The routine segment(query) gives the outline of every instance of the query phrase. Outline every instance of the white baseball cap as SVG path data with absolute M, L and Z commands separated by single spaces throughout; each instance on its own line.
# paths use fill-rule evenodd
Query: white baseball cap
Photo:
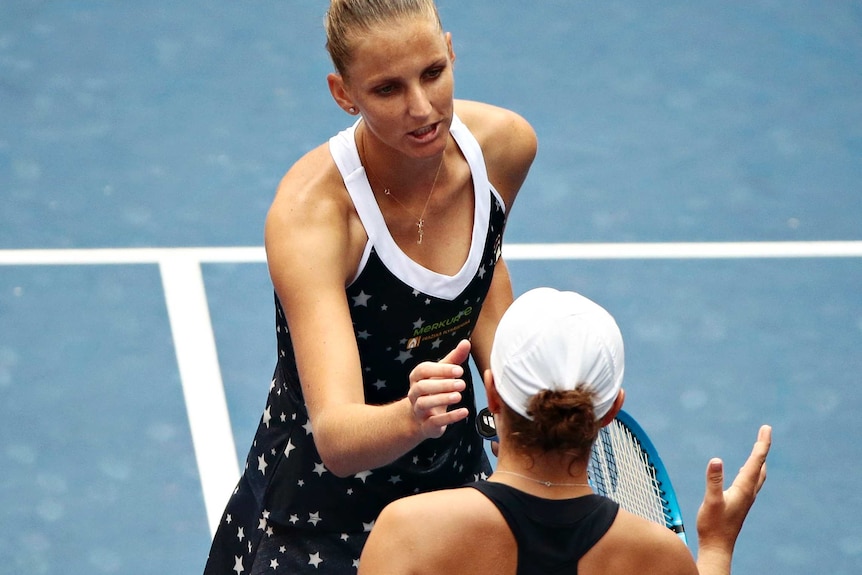
M 530 290 L 516 299 L 500 320 L 491 351 L 491 369 L 497 391 L 504 402 L 519 414 L 530 419 L 526 412 L 530 399 L 543 390 L 562 391 L 584 388 L 593 391 L 595 418 L 600 419 L 610 410 L 622 385 L 624 370 L 624 350 L 621 332 L 612 316 L 602 307 L 578 293 L 545 287 Z

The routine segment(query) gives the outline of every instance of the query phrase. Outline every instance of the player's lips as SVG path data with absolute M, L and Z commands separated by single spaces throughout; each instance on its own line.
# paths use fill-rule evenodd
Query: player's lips
M 436 134 L 440 123 L 436 121 L 436 123 L 422 127 L 409 133 L 410 136 L 416 139 L 421 140 L 425 140 L 432 139 Z

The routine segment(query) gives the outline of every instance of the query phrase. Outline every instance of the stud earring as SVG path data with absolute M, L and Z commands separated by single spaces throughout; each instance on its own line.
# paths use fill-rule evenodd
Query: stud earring
M 357 111 L 355 107 L 350 107 L 348 110 L 350 114 L 356 114 Z

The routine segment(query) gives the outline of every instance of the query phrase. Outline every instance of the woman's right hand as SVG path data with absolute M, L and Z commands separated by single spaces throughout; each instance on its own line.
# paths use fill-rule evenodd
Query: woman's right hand
M 413 416 L 424 438 L 438 438 L 443 435 L 448 425 L 465 419 L 469 413 L 467 408 L 448 410 L 450 406 L 458 404 L 462 398 L 461 393 L 467 386 L 462 377 L 464 372 L 462 365 L 469 356 L 471 346 L 469 340 L 463 340 L 439 362 L 426 361 L 417 365 L 410 373 L 410 388 L 407 396 L 411 404 Z

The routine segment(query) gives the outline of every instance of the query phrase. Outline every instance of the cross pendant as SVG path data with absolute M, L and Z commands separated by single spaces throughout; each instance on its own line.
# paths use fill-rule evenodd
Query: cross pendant
M 418 233 L 418 237 L 417 244 L 422 244 L 424 233 L 424 219 L 419 219 L 417 222 Z

